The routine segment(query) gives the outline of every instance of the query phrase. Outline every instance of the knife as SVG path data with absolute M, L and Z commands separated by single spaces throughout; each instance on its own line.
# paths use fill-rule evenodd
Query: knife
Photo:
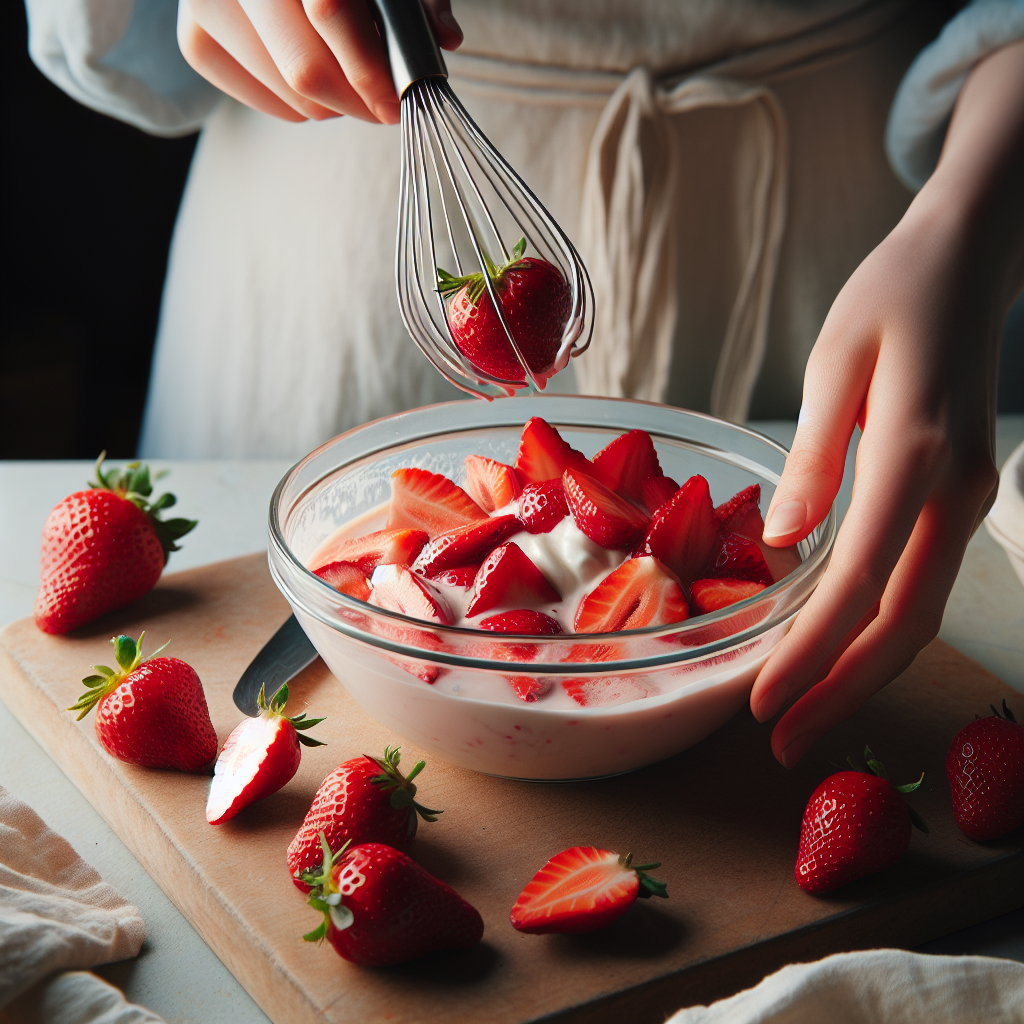
M 238 709 L 250 717 L 259 716 L 258 697 L 263 685 L 268 699 L 283 683 L 287 682 L 309 665 L 318 655 L 293 613 L 263 647 L 245 670 L 235 686 L 233 693 L 233 700 Z

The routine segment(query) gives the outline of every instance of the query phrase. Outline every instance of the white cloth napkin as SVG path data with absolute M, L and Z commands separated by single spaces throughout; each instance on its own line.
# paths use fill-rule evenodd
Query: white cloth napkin
M 759 985 L 708 1006 L 694 1006 L 676 1013 L 666 1024 L 895 1024 L 1021 1024 L 1024 1020 L 1024 965 L 1011 961 L 985 957 L 924 955 L 890 948 L 834 955 L 813 963 L 789 965 L 764 979 Z
M 128 1024 L 160 1020 L 155 1015 L 126 1003 L 117 990 L 82 969 L 137 956 L 145 937 L 145 925 L 136 907 L 126 902 L 63 838 L 51 830 L 34 811 L 0 786 L 0 1008 L 27 1001 L 33 1005 L 18 1006 L 15 1018 L 76 1024 Z M 51 981 L 32 989 L 49 976 Z

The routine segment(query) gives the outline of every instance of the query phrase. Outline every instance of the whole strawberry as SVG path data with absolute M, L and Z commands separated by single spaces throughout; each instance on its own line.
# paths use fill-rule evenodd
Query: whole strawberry
M 500 303 L 501 314 L 527 365 L 534 374 L 544 376 L 553 368 L 570 311 L 571 296 L 568 284 L 557 267 L 543 259 L 524 256 L 526 241 L 522 238 L 514 248 L 510 259 L 500 269 L 485 257 L 491 286 Z M 474 366 L 486 373 L 525 387 L 524 372 L 510 345 L 481 271 L 457 277 L 438 268 L 438 289 L 447 300 L 447 319 L 452 338 L 459 350 Z
M 131 764 L 193 772 L 202 770 L 216 758 L 217 740 L 200 679 L 192 667 L 180 659 L 142 655 L 143 632 L 136 643 L 130 636 L 122 635 L 112 639 L 118 671 L 102 665 L 94 666 L 97 673 L 82 680 L 89 690 L 69 710 L 79 711 L 78 721 L 96 706 L 95 729 L 99 741 L 112 756 Z
M 808 893 L 819 894 L 828 892 L 861 877 L 881 871 L 898 860 L 909 845 L 912 823 L 926 833 L 928 828 L 900 795 L 916 790 L 923 780 L 895 787 L 888 780 L 883 766 L 866 746 L 864 755 L 872 774 L 859 770 L 852 760 L 848 759 L 853 770 L 836 773 L 825 780 L 813 793 L 804 812 L 795 871 L 797 884 Z
M 1004 699 L 1001 713 L 990 705 L 993 715 L 968 724 L 953 739 L 946 756 L 946 771 L 950 787 L 955 819 L 962 832 L 971 839 L 982 841 L 1000 837 L 1024 823 L 1024 727 L 1018 724 Z
M 346 761 L 328 775 L 319 788 L 303 823 L 287 850 L 288 867 L 295 885 L 303 891 L 309 892 L 309 885 L 301 879 L 303 875 L 321 867 L 323 858 L 320 836 L 324 835 L 330 848 L 337 849 L 347 842 L 356 845 L 371 842 L 381 843 L 399 850 L 406 850 L 416 834 L 419 816 L 432 823 L 442 811 L 429 809 L 415 801 L 416 787 L 413 781 L 426 765 L 420 760 L 405 777 L 399 770 L 400 747 L 387 747 L 381 759 L 364 755 Z
M 321 941 L 325 936 L 342 958 L 363 966 L 383 966 L 406 962 L 440 949 L 469 949 L 479 942 L 484 931 L 481 915 L 446 884 L 435 878 L 403 853 L 384 844 L 370 843 L 343 848 L 333 855 L 325 838 L 321 837 L 323 870 L 306 874 L 303 879 L 311 888 L 309 905 L 324 915 L 320 926 L 303 937 L 307 941 Z
M 165 494 L 151 503 L 152 486 L 148 466 L 137 462 L 103 473 L 104 452 L 96 462 L 96 483 L 90 483 L 90 490 L 77 492 L 60 501 L 48 515 L 42 533 L 40 568 L 41 580 L 33 611 L 36 625 L 47 633 L 62 634 L 82 626 L 105 613 L 128 605 L 150 590 L 159 579 L 170 552 L 179 550 L 175 542 L 191 530 L 197 521 L 179 518 L 163 521 L 160 512 L 176 503 L 173 495 Z

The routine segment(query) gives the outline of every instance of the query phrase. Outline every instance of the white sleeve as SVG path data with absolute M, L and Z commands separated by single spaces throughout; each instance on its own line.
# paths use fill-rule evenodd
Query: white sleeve
M 975 0 L 951 19 L 937 38 L 920 53 L 905 75 L 897 91 L 888 119 L 885 141 L 887 155 L 897 177 L 914 192 L 921 188 L 936 166 L 952 111 L 964 82 L 975 65 L 999 48 L 1024 37 L 1024 0 Z
M 177 0 L 25 0 L 29 27 L 29 53 L 36 66 L 61 89 L 82 104 L 155 135 L 176 136 L 196 131 L 222 94 L 185 63 L 177 44 L 176 32 Z

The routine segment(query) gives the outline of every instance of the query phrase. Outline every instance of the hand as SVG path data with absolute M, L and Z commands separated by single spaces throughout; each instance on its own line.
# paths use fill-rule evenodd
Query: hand
M 371 15 L 371 0 L 179 0 L 177 31 L 180 50 L 190 65 L 219 89 L 252 108 L 288 121 L 318 120 L 348 114 L 366 121 L 393 124 L 399 122 L 399 101 L 390 76 L 385 47 Z M 422 0 L 435 38 L 443 49 L 454 50 L 462 43 L 462 33 L 450 10 L 450 0 Z
M 937 169 L 891 234 L 866 258 L 841 291 L 829 313 L 807 364 L 802 410 L 793 449 L 767 515 L 765 541 L 775 546 L 787 546 L 805 537 L 827 514 L 841 483 L 846 451 L 856 422 L 861 425 L 853 500 L 821 583 L 755 681 L 750 708 L 761 722 L 798 697 L 773 730 L 771 747 L 784 766 L 794 766 L 814 742 L 905 669 L 939 630 L 943 611 L 968 541 L 994 501 L 998 480 L 993 451 L 998 349 L 1002 322 L 1024 273 L 1024 42 L 996 51 L 974 70 L 961 92 Z

